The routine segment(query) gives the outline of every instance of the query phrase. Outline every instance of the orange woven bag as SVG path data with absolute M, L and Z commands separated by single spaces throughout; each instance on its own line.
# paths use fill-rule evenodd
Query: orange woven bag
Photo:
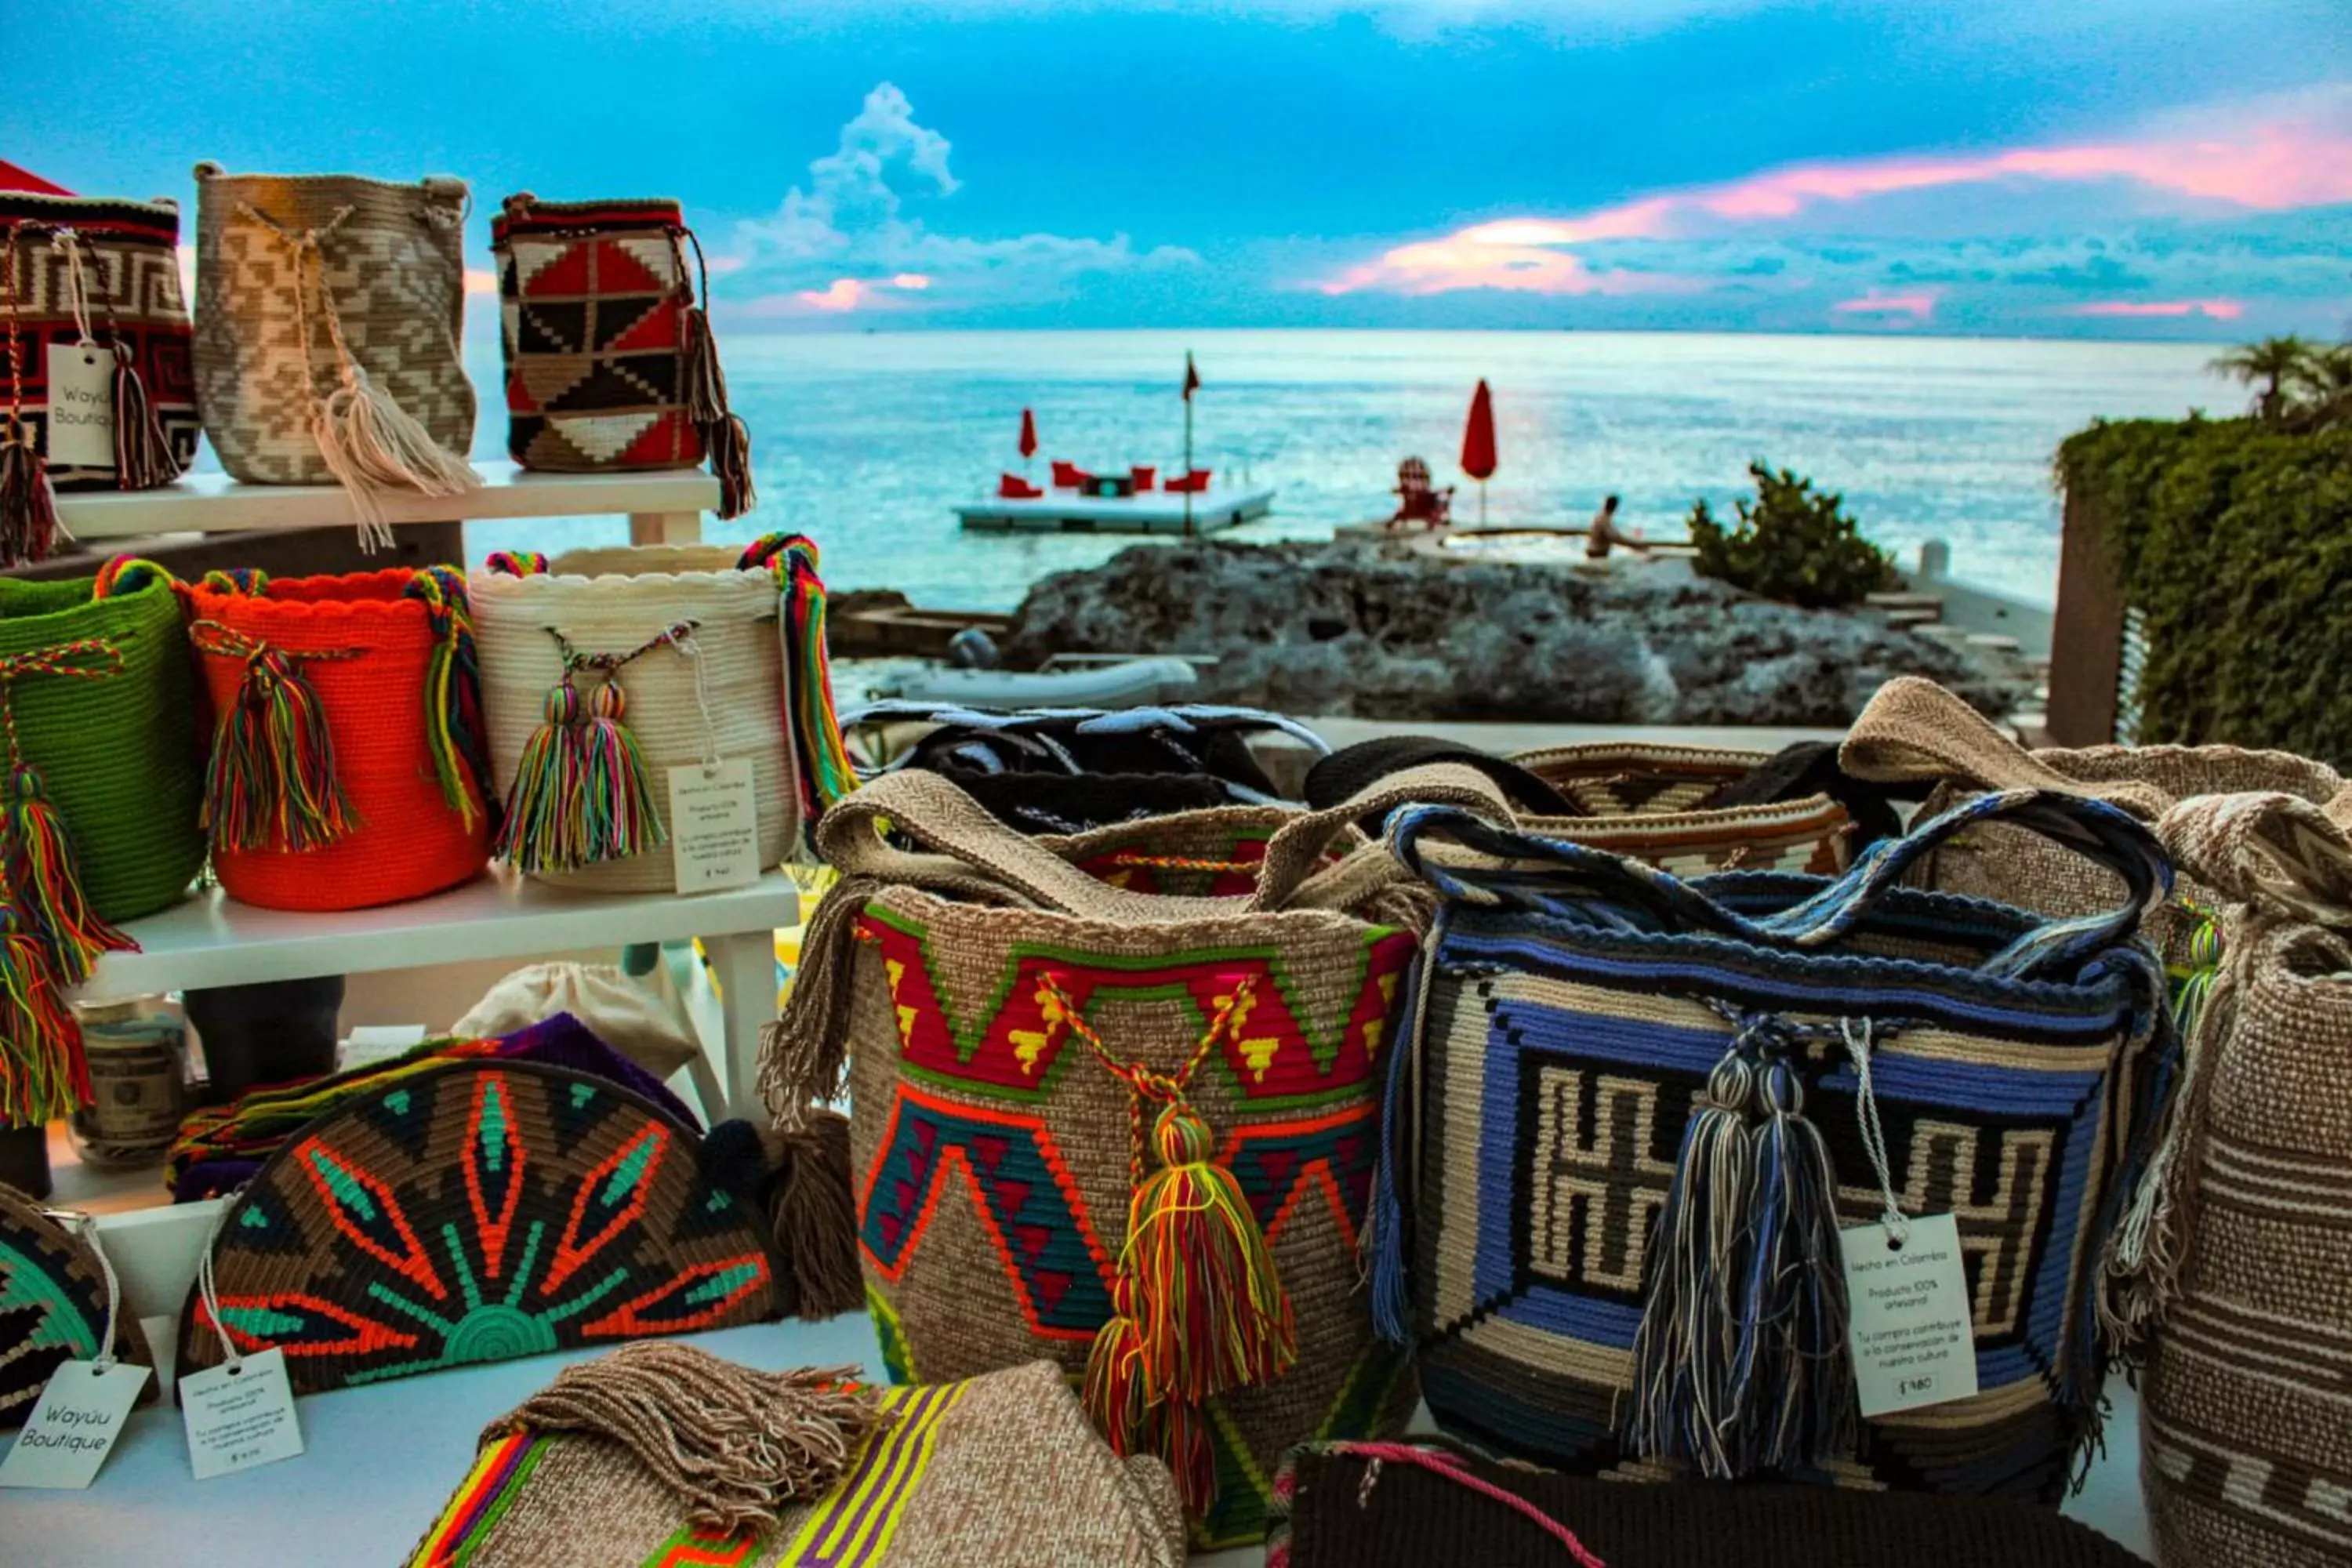
M 216 721 L 205 816 L 215 872 L 229 896 L 259 907 L 302 910 L 358 909 L 416 899 L 467 882 L 485 869 L 489 828 L 472 636 L 462 576 L 450 567 L 273 580 L 259 573 L 212 574 L 187 592 L 191 639 L 200 654 Z

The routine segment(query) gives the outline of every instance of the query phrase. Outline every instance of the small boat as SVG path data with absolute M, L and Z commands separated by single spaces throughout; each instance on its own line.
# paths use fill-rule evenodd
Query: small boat
M 1199 682 L 1192 663 L 1176 657 L 1146 657 L 1076 668 L 1028 671 L 931 667 L 874 684 L 874 696 L 912 701 L 957 704 L 976 709 L 1075 708 L 1103 709 L 1127 708 L 1181 699 Z
M 1104 483 L 1086 488 L 1055 489 L 1037 495 L 1002 495 L 955 508 L 961 522 L 966 530 L 1010 532 L 1117 532 L 1177 534 L 1220 531 L 1268 515 L 1275 493 L 1271 488 L 1243 488 L 1212 483 L 1189 493 Z

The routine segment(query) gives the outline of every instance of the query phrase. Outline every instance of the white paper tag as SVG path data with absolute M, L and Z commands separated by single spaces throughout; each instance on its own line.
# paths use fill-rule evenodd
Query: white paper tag
M 1879 1222 L 1842 1229 L 1841 1239 L 1849 1306 L 1849 1342 L 1862 1416 L 1873 1418 L 1973 1396 L 1979 1388 L 1972 1330 L 1972 1315 L 1956 1218 L 1948 1213 L 1913 1219 L 1901 1247 L 1890 1247 L 1890 1231 Z
M 299 1456 L 305 1450 L 281 1350 L 273 1348 L 245 1356 L 239 1366 L 222 1365 L 183 1375 L 178 1384 L 194 1479 L 202 1480 Z
M 114 375 L 117 363 L 110 347 L 95 344 L 82 345 L 52 341 L 46 344 L 48 395 L 47 461 L 53 466 L 113 468 L 116 463 L 114 434 Z
M 384 1061 L 401 1055 L 424 1042 L 428 1032 L 424 1025 L 397 1025 L 390 1026 L 354 1026 L 339 1047 L 337 1060 L 338 1071 Z
M 762 873 L 759 847 L 759 823 L 751 760 L 738 757 L 713 764 L 689 763 L 668 769 L 669 826 L 677 892 L 687 894 L 746 886 L 758 882 Z
M 13 1446 L 0 1463 L 0 1487 L 88 1489 L 122 1430 L 126 1418 L 152 1373 L 149 1367 L 119 1363 L 102 1372 L 93 1361 L 69 1360 L 57 1366 Z

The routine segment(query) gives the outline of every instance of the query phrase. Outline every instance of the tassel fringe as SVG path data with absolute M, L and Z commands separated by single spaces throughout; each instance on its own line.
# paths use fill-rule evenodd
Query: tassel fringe
M 78 1025 L 59 994 L 40 942 L 12 911 L 0 910 L 0 1010 L 5 1010 L 5 1026 L 0 1026 L 0 1127 L 37 1127 L 89 1102 L 91 1090 Z
M 688 416 L 701 437 L 712 472 L 721 484 L 720 519 L 732 520 L 756 506 L 747 426 L 730 412 L 726 383 L 706 312 L 698 306 L 687 310 L 685 384 Z
M 114 437 L 118 486 L 126 490 L 143 490 L 172 482 L 181 472 L 153 407 L 129 353 L 118 345 L 115 351 L 114 406 Z
M 846 1010 L 850 999 L 856 920 L 883 884 L 876 878 L 862 876 L 843 877 L 824 896 L 803 929 L 800 960 L 782 1015 L 762 1029 L 759 1089 L 776 1125 L 789 1132 L 802 1129 L 823 1104 L 841 1100 L 847 1092 L 848 1052 Z
M 410 490 L 430 496 L 453 497 L 481 489 L 481 479 L 463 459 L 441 447 L 426 429 L 352 360 L 346 360 L 344 380 L 317 408 L 312 431 L 323 461 L 349 495 L 360 521 L 360 542 L 366 551 L 393 545 L 394 537 L 382 499 L 385 491 Z
M 20 425 L 0 442 L 0 566 L 13 566 L 48 558 L 59 540 L 69 539 L 58 517 L 46 463 Z
M 771 1207 L 772 1228 L 798 1289 L 798 1316 L 815 1321 L 859 1310 L 865 1304 L 847 1119 L 836 1111 L 822 1110 L 813 1112 L 800 1130 L 776 1135 L 782 1145 L 783 1174 L 775 1187 Z
M 317 693 L 289 657 L 272 648 L 244 649 L 247 668 L 233 703 L 220 720 L 208 768 L 202 821 L 215 847 L 303 852 L 335 843 L 360 826 L 337 774 L 332 734 Z
M 697 1531 L 729 1537 L 775 1528 L 789 1507 L 821 1498 L 839 1482 L 878 1424 L 878 1402 L 851 1367 L 768 1373 L 728 1363 L 693 1346 L 647 1340 L 622 1346 L 599 1359 L 568 1367 L 551 1384 L 484 1430 L 484 1443 L 520 1432 L 583 1431 L 619 1444 L 677 1499 Z
M 20 917 L 46 950 L 58 983 L 70 988 L 86 981 L 96 960 L 104 952 L 135 951 L 137 945 L 121 931 L 97 915 L 83 892 L 72 844 L 53 805 L 47 800 L 38 773 L 21 763 L 12 770 L 6 822 L 6 872 Z
M 624 721 L 625 696 L 616 680 L 606 679 L 584 706 L 570 676 L 548 693 L 544 721 L 530 737 L 517 764 L 495 853 L 527 873 L 563 872 L 645 852 L 668 842 L 667 831 L 656 804 L 643 752 Z

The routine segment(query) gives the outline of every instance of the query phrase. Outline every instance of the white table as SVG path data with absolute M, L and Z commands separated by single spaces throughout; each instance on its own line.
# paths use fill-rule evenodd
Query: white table
M 798 889 L 791 879 L 774 870 L 747 888 L 694 895 L 573 894 L 496 869 L 472 884 L 425 900 L 369 910 L 320 913 L 268 910 L 238 903 L 215 889 L 124 927 L 142 951 L 105 955 L 75 997 L 85 1001 L 159 994 L 173 990 L 414 968 L 464 960 L 525 959 L 552 952 L 699 937 L 723 1001 L 719 1056 L 725 1068 L 722 1085 L 706 1053 L 690 1060 L 697 1094 L 713 1118 L 755 1111 L 759 1034 L 776 1006 L 774 931 L 799 922 Z M 101 1215 L 100 1228 L 133 1309 L 142 1316 L 178 1310 L 218 1203 L 205 1202 Z
M 583 474 L 525 473 L 509 461 L 475 463 L 485 482 L 482 489 L 446 499 L 398 492 L 383 497 L 383 510 L 391 524 L 626 514 L 632 543 L 690 543 L 699 539 L 701 511 L 718 509 L 719 482 L 698 468 Z M 334 485 L 266 486 L 241 484 L 215 470 L 191 473 L 171 485 L 140 492 L 65 492 L 57 497 L 59 518 L 77 542 L 93 542 L 174 533 L 281 531 L 359 522 L 347 492 Z

